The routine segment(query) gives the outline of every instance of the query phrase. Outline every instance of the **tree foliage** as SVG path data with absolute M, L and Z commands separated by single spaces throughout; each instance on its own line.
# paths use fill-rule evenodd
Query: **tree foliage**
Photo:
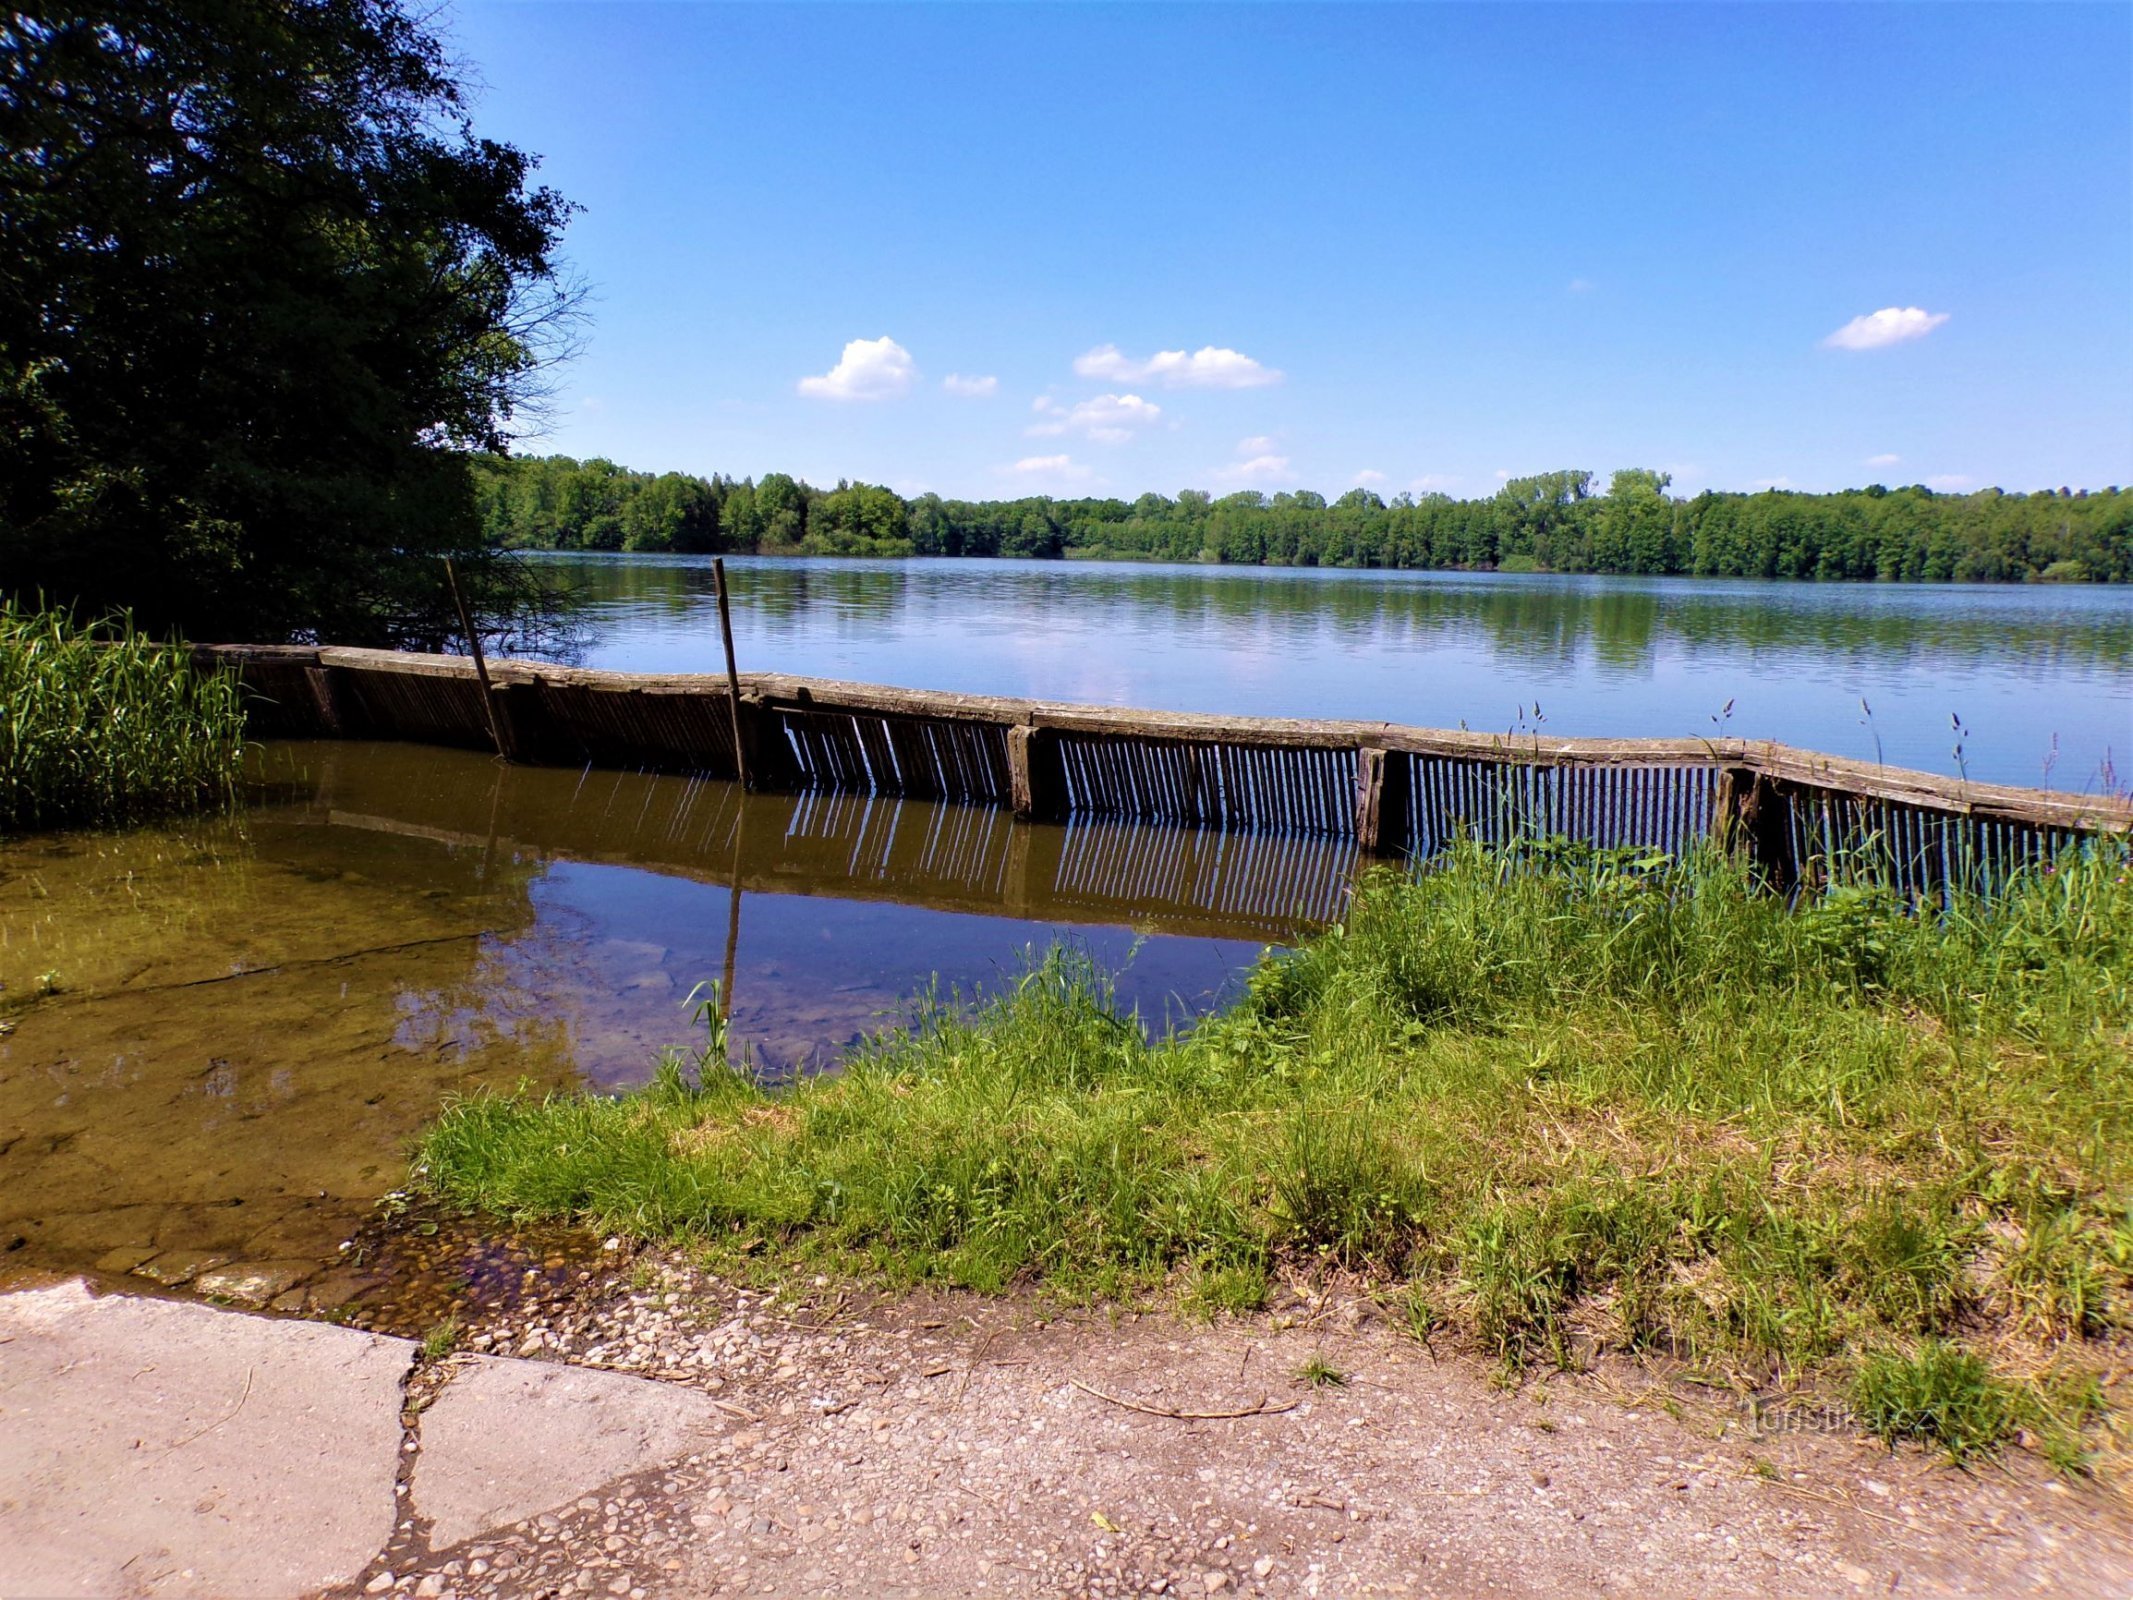
M 1331 502 L 1308 490 L 1269 496 L 1246 490 L 1216 500 L 1201 491 L 1123 499 L 960 501 L 929 494 L 905 501 L 886 488 L 844 483 L 823 491 L 781 474 L 750 480 L 651 475 L 562 457 L 482 464 L 479 473 L 487 533 L 500 544 L 537 548 L 838 554 L 1055 557 L 1063 554 L 1274 565 L 1558 571 L 1901 581 L 2133 581 L 2133 492 L 1941 494 L 1922 487 L 1809 494 L 1776 491 L 1671 497 L 1668 474 L 1634 468 L 1615 472 L 1602 493 L 1592 472 L 1560 471 L 1513 479 L 1486 500 L 1399 497 L 1389 504 L 1363 488 Z M 690 512 L 680 519 L 655 509 L 686 502 Z
M 390 641 L 439 632 L 438 553 L 480 557 L 468 453 L 498 451 L 573 300 L 554 255 L 570 207 L 553 191 L 530 186 L 533 157 L 474 134 L 439 41 L 397 0 L 121 0 L 95 6 L 30 6 L 0 22 L 0 584 L 93 611 L 124 603 L 149 626 L 182 625 L 196 636 Z

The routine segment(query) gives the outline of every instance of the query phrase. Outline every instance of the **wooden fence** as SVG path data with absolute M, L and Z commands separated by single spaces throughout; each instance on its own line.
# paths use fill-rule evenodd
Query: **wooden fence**
M 772 674 L 741 674 L 737 720 L 725 677 L 602 673 L 512 660 L 490 661 L 486 691 L 470 658 L 334 648 L 200 646 L 202 664 L 237 668 L 251 694 L 253 729 L 262 735 L 386 737 L 491 749 L 519 762 L 737 776 L 736 727 L 754 787 L 787 792 L 900 796 L 1006 808 L 1023 817 L 1080 823 L 1109 818 L 1337 840 L 1370 854 L 1428 859 L 1462 835 L 1502 844 L 1549 837 L 1671 855 L 1708 836 L 1747 857 L 1782 892 L 1834 879 L 1869 879 L 1918 898 L 1990 889 L 2089 835 L 2133 835 L 2133 804 L 2124 799 L 1978 784 L 1739 739 L 1603 740 L 1425 730 L 1378 722 L 1213 717 L 910 690 Z

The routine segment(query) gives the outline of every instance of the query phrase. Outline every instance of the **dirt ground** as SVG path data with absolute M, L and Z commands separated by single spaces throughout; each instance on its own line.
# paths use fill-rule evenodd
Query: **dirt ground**
M 1061 1313 L 1034 1301 L 925 1296 L 866 1301 L 821 1290 L 816 1305 L 798 1310 L 671 1263 L 641 1263 L 628 1290 L 480 1315 L 461 1330 L 459 1349 L 611 1368 L 710 1393 L 727 1425 L 692 1452 L 537 1517 L 438 1549 L 413 1519 L 351 1592 L 432 1596 L 961 1595 L 2133 1595 L 2133 1512 L 2113 1485 L 2057 1479 L 2026 1455 L 1964 1472 L 1915 1451 L 1893 1454 L 1809 1413 L 1760 1422 L 1728 1397 L 1608 1370 L 1501 1385 L 1473 1358 L 1428 1349 L 1357 1302 L 1296 1297 L 1253 1320 L 1194 1325 L 1164 1314 Z M 1343 1380 L 1314 1386 L 1298 1376 L 1314 1360 Z

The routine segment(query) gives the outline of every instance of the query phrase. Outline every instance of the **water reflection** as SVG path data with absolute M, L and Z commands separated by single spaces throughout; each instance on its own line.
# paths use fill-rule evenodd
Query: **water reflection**
M 1119 974 L 1120 995 L 1160 1027 L 1207 1010 L 1262 947 L 1336 915 L 1353 867 L 1353 845 L 1333 839 L 1238 836 L 1108 822 L 1026 826 L 997 810 L 853 796 L 749 795 L 730 784 L 628 773 L 499 767 L 413 746 L 320 743 L 277 747 L 275 759 L 312 780 L 311 799 L 254 826 L 378 834 L 527 871 L 528 925 L 482 946 L 486 1026 L 505 1029 L 524 995 L 567 1030 L 580 1074 L 607 1084 L 641 1079 L 658 1047 L 685 1042 L 684 1001 L 697 982 L 720 976 L 730 1003 L 730 1032 L 772 1076 L 802 1070 L 901 1015 L 909 998 L 932 982 L 971 993 L 1017 975 L 1026 954 L 1065 939 Z M 426 1025 L 449 1030 L 449 1020 L 422 1013 Z
M 1022 827 L 998 811 L 832 797 L 744 796 L 732 786 L 645 775 L 504 767 L 473 754 L 405 744 L 284 744 L 262 751 L 257 801 L 242 816 L 109 835 L 45 836 L 0 847 L 0 1244 L 18 1260 L 187 1280 L 217 1268 L 331 1300 L 315 1275 L 373 1198 L 401 1178 L 406 1142 L 447 1095 L 491 1086 L 642 1082 L 661 1048 L 690 1042 L 686 997 L 699 980 L 721 977 L 733 999 L 732 1035 L 768 1075 L 805 1071 L 864 1033 L 897 1020 L 918 989 L 977 992 L 1017 975 L 1021 952 L 1070 938 L 1121 974 L 1120 995 L 1159 1027 L 1217 1005 L 1262 948 L 1337 912 L 1353 855 L 1340 841 L 1236 838 L 1133 826 Z
M 1538 703 L 1545 728 L 1561 734 L 1654 737 L 1731 732 L 1871 759 L 1876 738 L 1890 763 L 1953 772 L 1952 712 L 1973 729 L 1962 758 L 1976 779 L 2089 788 L 2109 751 L 2123 763 L 2133 735 L 2133 590 L 2070 586 L 1834 585 L 1743 581 L 1218 568 L 984 561 L 871 562 L 734 560 L 737 642 L 744 667 L 937 688 L 1215 712 L 1378 718 L 1435 726 L 1510 727 Z M 586 664 L 642 671 L 719 671 L 708 567 L 701 558 L 561 558 L 592 596 L 597 637 Z

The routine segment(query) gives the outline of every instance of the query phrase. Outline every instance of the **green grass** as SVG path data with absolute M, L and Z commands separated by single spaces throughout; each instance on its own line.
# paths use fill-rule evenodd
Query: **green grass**
M 243 748 L 243 717 L 234 674 L 198 672 L 183 647 L 144 637 L 123 617 L 81 628 L 60 612 L 27 610 L 0 600 L 0 830 L 19 831 L 83 824 L 122 824 L 155 815 L 230 804 L 237 791 Z
M 471 1098 L 451 1106 L 421 1144 L 420 1167 L 446 1197 L 515 1216 L 559 1218 L 883 1280 L 997 1290 L 1020 1282 L 1091 1299 L 1172 1287 L 1189 1311 L 1248 1311 L 1272 1274 L 1347 1270 L 1378 1283 L 1418 1335 L 1460 1338 L 1507 1367 L 1580 1364 L 1597 1350 L 1662 1353 L 1744 1382 L 1850 1389 L 1873 1430 L 1969 1453 L 2007 1434 L 2023 1412 L 1975 1396 L 2043 1392 L 2026 1373 L 2081 1371 L 2120 1337 L 2133 1266 L 2133 893 L 2122 850 L 2099 845 L 1997 898 L 1924 918 L 1865 892 L 1834 894 L 1791 911 L 1714 856 L 1649 871 L 1569 856 L 1541 870 L 1471 848 L 1412 883 L 1382 875 L 1361 889 L 1346 925 L 1256 969 L 1242 1004 L 1184 1036 L 1147 1041 L 1093 971 L 1057 952 L 991 1005 L 875 1041 L 835 1075 L 768 1092 L 706 1057 L 668 1063 L 635 1095 Z M 1939 1352 L 1909 1390 L 1887 1351 Z
M 1348 1382 L 1348 1375 L 1324 1359 L 1321 1355 L 1315 1353 L 1296 1369 L 1294 1376 L 1297 1381 L 1310 1387 L 1344 1387 Z

